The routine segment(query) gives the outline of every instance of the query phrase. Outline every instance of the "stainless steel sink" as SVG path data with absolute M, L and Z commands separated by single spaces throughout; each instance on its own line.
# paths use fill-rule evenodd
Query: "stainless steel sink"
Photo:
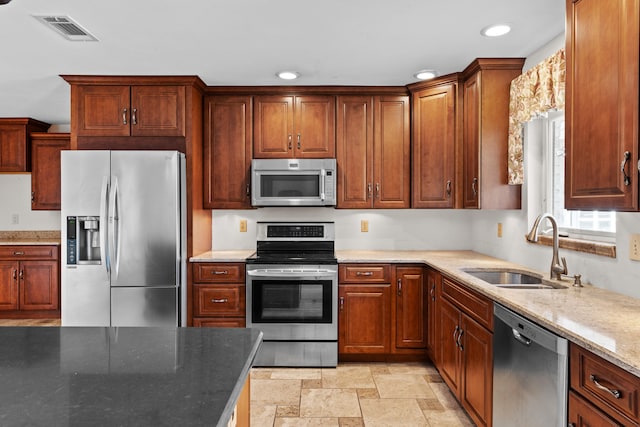
M 542 277 L 528 273 L 519 271 L 504 269 L 465 269 L 464 272 L 488 283 L 502 288 L 515 289 L 562 289 L 566 287 L 554 284 L 546 281 L 544 283 Z

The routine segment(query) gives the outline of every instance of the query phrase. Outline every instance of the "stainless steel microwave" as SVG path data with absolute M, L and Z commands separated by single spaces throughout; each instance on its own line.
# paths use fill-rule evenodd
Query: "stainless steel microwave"
M 256 159 L 252 160 L 251 181 L 252 206 L 336 206 L 336 159 L 324 159 Z

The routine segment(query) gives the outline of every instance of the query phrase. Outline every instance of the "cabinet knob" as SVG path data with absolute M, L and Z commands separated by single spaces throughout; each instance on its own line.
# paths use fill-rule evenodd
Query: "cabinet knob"
M 24 279 L 24 270 L 20 270 L 19 275 L 19 279 L 22 280 Z
M 300 149 L 301 149 L 301 134 L 297 134 L 297 148 Z
M 372 197 L 372 185 L 371 183 L 367 183 L 367 199 L 371 199 Z
M 131 117 L 132 123 L 133 125 L 137 125 L 137 110 L 138 109 L 134 108 L 132 110 L 132 119 Z
M 17 275 L 18 271 L 17 270 L 13 270 L 13 279 L 15 280 L 17 279 Z
M 451 180 L 448 180 L 446 184 L 446 191 L 447 197 L 451 197 L 452 188 L 452 184 Z
M 478 178 L 474 176 L 471 187 L 473 192 L 474 196 L 477 196 L 478 194 L 477 186 L 478 182 Z
M 398 296 L 402 296 L 402 283 L 401 279 L 398 279 L 397 282 L 397 294 Z
M 127 125 L 127 108 L 123 108 L 122 117 L 122 119 L 123 125 Z
M 288 136 L 288 148 L 290 151 L 293 147 L 292 142 L 292 136 L 290 133 Z
M 339 299 L 339 303 L 340 307 L 339 310 L 342 312 L 344 308 L 344 297 L 341 296 Z
M 376 191 L 375 196 L 378 200 L 380 197 L 380 183 L 376 183 Z

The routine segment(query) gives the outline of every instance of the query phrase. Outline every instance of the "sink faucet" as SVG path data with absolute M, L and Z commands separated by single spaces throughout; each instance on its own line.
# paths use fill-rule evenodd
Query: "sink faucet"
M 543 213 L 537 217 L 530 231 L 526 236 L 526 239 L 531 242 L 538 242 L 539 226 L 543 219 L 548 219 L 552 226 L 553 232 L 553 252 L 550 270 L 550 277 L 553 279 L 561 280 L 562 274 L 567 275 L 568 272 L 567 267 L 566 260 L 563 256 L 560 263 L 559 254 L 559 240 L 557 223 L 554 217 L 549 213 Z

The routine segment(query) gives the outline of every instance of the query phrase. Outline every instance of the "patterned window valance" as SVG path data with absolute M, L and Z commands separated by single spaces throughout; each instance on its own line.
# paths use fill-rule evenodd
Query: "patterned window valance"
M 565 50 L 561 49 L 553 55 L 513 80 L 510 87 L 509 124 L 508 147 L 508 160 L 509 184 L 522 184 L 524 180 L 523 171 L 523 124 L 536 117 L 550 110 L 564 110 L 565 96 Z

